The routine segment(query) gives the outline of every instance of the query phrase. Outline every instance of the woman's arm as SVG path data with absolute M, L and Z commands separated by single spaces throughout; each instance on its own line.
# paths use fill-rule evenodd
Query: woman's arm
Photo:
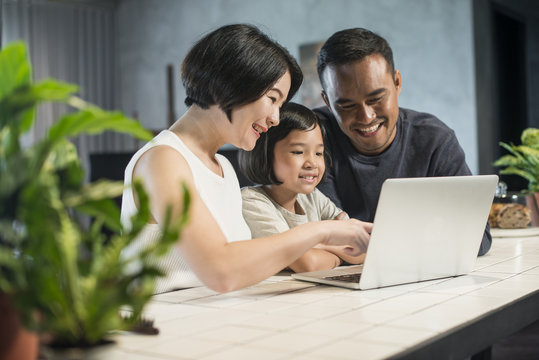
M 150 198 L 151 212 L 156 223 L 163 222 L 167 205 L 171 205 L 173 214 L 178 218 L 181 212 L 182 196 L 180 189 L 181 182 L 185 183 L 191 194 L 191 207 L 189 211 L 189 220 L 183 231 L 181 239 L 178 245 L 187 263 L 202 282 L 210 288 L 220 292 L 225 292 L 245 287 L 259 282 L 275 274 L 290 264 L 318 243 L 334 245 L 352 245 L 350 252 L 358 253 L 365 250 L 368 243 L 370 229 L 366 229 L 363 224 L 356 220 L 315 222 L 296 227 L 284 233 L 264 238 L 228 243 L 221 230 L 197 192 L 191 171 L 185 159 L 175 150 L 166 146 L 158 146 L 147 151 L 139 160 L 134 169 L 134 177 L 142 178 Z

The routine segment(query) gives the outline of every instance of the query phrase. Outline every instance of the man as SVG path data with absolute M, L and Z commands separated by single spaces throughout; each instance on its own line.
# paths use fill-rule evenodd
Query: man
M 352 217 L 365 221 L 373 221 L 382 185 L 386 178 L 467 175 L 472 174 L 465 161 L 465 155 L 453 131 L 432 115 L 398 107 L 398 97 L 402 88 L 402 78 L 399 70 L 395 70 L 391 48 L 385 39 L 366 29 L 356 28 L 337 32 L 328 39 L 321 49 L 318 58 L 318 72 L 323 90 L 322 95 L 327 107 L 313 109 L 324 122 L 328 133 L 327 145 L 331 153 L 333 164 L 325 181 L 318 188 Z M 487 225 L 478 255 L 484 255 L 490 248 L 492 239 Z

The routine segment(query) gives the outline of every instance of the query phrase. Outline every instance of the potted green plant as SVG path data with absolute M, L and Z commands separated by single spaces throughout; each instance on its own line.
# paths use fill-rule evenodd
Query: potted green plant
M 152 259 L 167 252 L 176 240 L 187 219 L 189 196 L 184 186 L 183 215 L 178 219 L 169 219 L 163 227 L 162 239 L 139 254 L 128 258 L 121 255 L 123 249 L 135 239 L 149 219 L 149 200 L 141 184 L 135 183 L 134 188 L 140 203 L 140 211 L 132 220 L 132 226 L 129 230 L 122 227 L 119 210 L 113 198 L 121 194 L 124 187 L 122 183 L 103 180 L 88 184 L 84 184 L 84 171 L 74 146 L 68 139 L 81 134 L 95 134 L 105 131 L 116 131 L 130 134 L 144 140 L 151 139 L 151 134 L 138 123 L 119 112 L 105 111 L 74 96 L 77 86 L 53 80 L 31 83 L 31 68 L 24 43 L 13 43 L 0 51 L 0 295 L 7 295 L 25 327 L 39 334 L 46 334 L 50 347 L 91 347 L 105 342 L 112 331 L 130 328 L 139 319 L 145 305 L 152 296 L 154 280 L 163 273 L 153 265 Z M 63 102 L 77 110 L 66 114 L 52 125 L 43 139 L 26 148 L 21 147 L 21 136 L 32 127 L 36 106 L 43 101 Z M 82 215 L 89 217 L 91 225 L 84 226 L 79 220 Z M 132 316 L 120 316 L 121 309 Z M 106 226 L 109 232 L 101 231 Z
M 499 174 L 517 175 L 525 178 L 528 182 L 528 186 L 526 200 L 533 226 L 539 226 L 539 210 L 538 206 L 539 200 L 539 129 L 533 128 L 527 128 L 521 133 L 521 145 L 509 144 L 500 141 L 500 145 L 510 153 L 503 156 L 494 162 L 494 166 L 503 167 Z

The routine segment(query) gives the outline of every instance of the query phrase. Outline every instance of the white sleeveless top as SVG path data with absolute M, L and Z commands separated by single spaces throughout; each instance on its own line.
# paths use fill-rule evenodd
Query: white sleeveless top
M 239 184 L 236 174 L 232 165 L 223 155 L 215 154 L 217 159 L 223 171 L 223 177 L 212 172 L 183 142 L 179 137 L 169 130 L 164 130 L 139 150 L 135 154 L 127 165 L 124 177 L 125 189 L 122 196 L 121 217 L 122 224 L 127 228 L 131 227 L 130 219 L 137 211 L 131 187 L 133 170 L 138 160 L 146 151 L 155 146 L 164 145 L 174 148 L 184 157 L 192 171 L 195 186 L 201 198 L 219 225 L 228 242 L 251 239 L 251 232 L 242 215 L 242 201 Z M 186 263 L 178 247 L 174 245 L 168 254 L 158 259 L 158 265 L 167 275 L 157 280 L 155 294 L 176 289 L 203 285 Z M 122 252 L 125 257 L 140 250 L 158 238 L 160 234 L 160 228 L 158 224 L 147 224 L 134 242 Z

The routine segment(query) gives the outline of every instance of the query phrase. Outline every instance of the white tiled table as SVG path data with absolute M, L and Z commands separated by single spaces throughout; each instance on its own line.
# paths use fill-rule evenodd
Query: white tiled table
M 142 360 L 173 359 L 360 359 L 406 358 L 413 359 L 459 359 L 481 351 L 496 341 L 539 319 L 539 236 L 516 238 L 495 238 L 490 252 L 485 256 L 478 258 L 474 272 L 468 275 L 446 279 L 365 291 L 350 290 L 296 281 L 285 275 L 273 277 L 256 286 L 226 294 L 218 294 L 206 288 L 194 288 L 155 296 L 147 308 L 148 317 L 153 318 L 161 333 L 157 336 L 123 334 L 116 337 L 117 343 L 109 358 Z

